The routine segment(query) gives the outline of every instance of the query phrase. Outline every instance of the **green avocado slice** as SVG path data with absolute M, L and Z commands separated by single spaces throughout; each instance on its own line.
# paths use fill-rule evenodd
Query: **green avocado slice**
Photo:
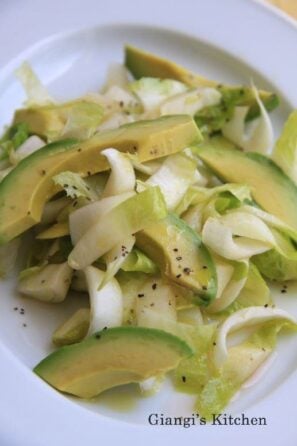
M 195 152 L 204 163 L 221 179 L 225 182 L 230 182 L 246 184 L 251 187 L 251 193 L 254 199 L 263 209 L 279 218 L 296 230 L 297 228 L 297 187 L 273 161 L 265 156 L 258 153 L 251 152 L 245 153 L 237 150 L 222 148 L 213 144 L 204 143 L 199 147 L 195 148 Z
M 119 150 L 137 154 L 140 162 L 146 161 L 175 153 L 190 145 L 201 142 L 201 134 L 193 119 L 186 115 L 176 115 L 148 121 L 141 121 L 123 126 L 117 129 L 102 132 L 91 138 L 79 144 L 72 140 L 53 143 L 46 146 L 21 161 L 4 179 L 0 184 L 0 243 L 6 243 L 37 223 L 40 222 L 44 205 L 58 190 L 52 180 L 53 176 L 63 171 L 73 171 L 85 176 L 94 174 L 108 169 L 108 163 L 105 157 L 99 154 L 102 150 L 108 147 L 113 147 Z
M 223 96 L 225 103 L 230 97 L 234 103 L 235 100 L 237 105 L 249 105 L 250 109 L 247 116 L 247 120 L 251 120 L 258 116 L 259 112 L 259 108 L 257 104 L 251 88 L 226 85 L 222 85 L 216 81 L 208 79 L 200 75 L 196 74 L 181 66 L 171 61 L 140 49 L 130 45 L 125 46 L 125 65 L 137 80 L 142 77 L 155 77 L 165 79 L 173 79 L 184 83 L 190 87 L 196 88 L 205 87 L 219 88 Z M 263 90 L 259 90 L 260 97 L 268 111 L 271 111 L 278 106 L 279 102 L 278 97 L 273 93 Z M 206 116 L 200 116 L 199 118 L 202 122 L 202 117 L 206 119 L 214 118 L 213 114 L 217 113 L 215 109 L 206 110 Z
M 193 352 L 186 342 L 175 336 L 161 330 L 138 327 L 116 327 L 99 332 L 79 343 L 61 348 L 48 356 L 34 368 L 34 372 L 56 389 L 83 398 L 91 398 L 110 388 L 121 385 L 140 381 L 175 368 L 183 358 L 191 356 Z
M 207 249 L 203 244 L 199 235 L 182 220 L 174 214 L 169 214 L 166 218 L 157 222 L 136 234 L 136 245 L 157 264 L 164 275 L 179 285 L 190 289 L 195 295 L 198 301 L 202 305 L 207 305 L 216 297 L 217 286 L 216 271 L 210 254 Z

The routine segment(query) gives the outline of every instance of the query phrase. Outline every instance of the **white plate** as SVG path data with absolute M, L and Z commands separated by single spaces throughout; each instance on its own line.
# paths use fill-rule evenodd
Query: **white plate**
M 14 110 L 24 98 L 21 88 L 11 74 L 23 59 L 29 60 L 52 94 L 63 100 L 98 88 L 102 83 L 108 63 L 122 60 L 124 42 L 128 42 L 169 57 L 207 76 L 223 81 L 246 83 L 252 78 L 257 85 L 279 92 L 283 103 L 273 117 L 277 132 L 297 100 L 295 51 L 297 36 L 294 26 L 273 15 L 261 6 L 249 1 L 233 0 L 184 1 L 173 9 L 170 0 L 159 2 L 152 0 L 142 5 L 134 1 L 101 3 L 91 0 L 69 2 L 63 16 L 61 9 L 62 2 L 54 1 L 47 3 L 26 0 L 22 5 L 12 2 L 1 17 L 0 41 L 9 43 L 3 48 L 0 60 L 5 63 L 12 59 L 0 72 L 0 101 L 1 105 L 0 126 L 8 122 Z M 198 426 L 188 429 L 169 427 L 148 427 L 148 413 L 155 412 L 176 416 L 192 414 L 192 399 L 165 388 L 155 397 L 132 402 L 133 408 L 122 412 L 114 410 L 106 402 L 86 403 L 68 399 L 58 393 L 34 376 L 30 369 L 50 350 L 50 337 L 53 329 L 73 308 L 81 305 L 80 299 L 69 300 L 65 307 L 45 305 L 15 296 L 12 283 L 1 284 L 0 340 L 0 446 L 18 446 L 87 445 L 93 442 L 113 444 L 117 441 L 123 444 L 160 444 L 165 441 L 175 444 L 180 441 L 204 441 L 212 445 L 219 438 L 221 444 L 260 444 L 268 442 L 272 445 L 284 444 L 288 446 L 296 444 L 297 434 L 294 411 L 297 394 L 297 376 L 294 372 L 297 362 L 296 339 L 292 336 L 280 342 L 279 356 L 263 382 L 243 393 L 240 399 L 226 409 L 227 414 L 244 413 L 248 416 L 267 417 L 268 427 L 212 426 Z M 296 292 L 292 289 L 282 304 L 297 316 L 296 288 Z M 45 40 L 39 40 L 51 33 L 79 26 L 88 26 L 85 31 L 65 32 Z M 24 317 L 12 308 L 16 306 L 25 308 Z M 20 50 L 36 42 L 36 44 L 13 59 Z M 8 25 L 12 20 L 19 25 L 11 30 Z M 112 24 L 120 17 L 122 24 Z

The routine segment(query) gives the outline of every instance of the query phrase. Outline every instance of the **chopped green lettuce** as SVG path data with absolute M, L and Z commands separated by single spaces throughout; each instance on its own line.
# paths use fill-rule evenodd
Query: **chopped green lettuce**
M 42 106 L 54 103 L 54 101 L 31 67 L 28 62 L 24 62 L 16 71 L 15 73 L 19 80 L 20 80 L 27 95 L 26 106 Z
M 65 191 L 68 197 L 75 199 L 80 197 L 84 197 L 94 202 L 98 197 L 96 193 L 80 175 L 76 173 L 68 171 L 60 173 L 53 177 L 54 184 L 61 186 Z
M 15 150 L 25 142 L 29 137 L 29 129 L 26 123 L 21 122 L 13 125 L 6 131 L 0 140 L 0 160 L 8 158 L 11 151 Z
M 184 92 L 189 88 L 186 85 L 178 81 L 168 79 L 148 78 L 142 78 L 133 82 L 129 86 L 130 90 L 139 98 L 146 112 L 153 110 L 159 107 L 164 100 L 168 98 Z

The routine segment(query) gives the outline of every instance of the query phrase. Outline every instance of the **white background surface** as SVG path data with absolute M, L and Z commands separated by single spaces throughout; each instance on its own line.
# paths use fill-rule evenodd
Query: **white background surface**
M 4 65 L 26 48 L 53 34 L 104 23 L 145 23 L 153 26 L 160 25 L 183 31 L 215 45 L 244 60 L 270 80 L 288 99 L 291 104 L 297 106 L 296 71 L 295 54 L 297 35 L 293 26 L 270 14 L 262 6 L 252 4 L 250 0 L 185 0 L 181 2 L 159 1 L 99 1 L 91 0 L 77 1 L 0 0 L 0 67 Z M 297 381 L 294 375 L 273 393 L 245 414 L 253 416 L 268 416 L 269 423 L 267 427 L 221 427 L 204 426 L 187 429 L 164 427 L 159 429 L 121 423 L 108 418 L 103 418 L 72 403 L 37 380 L 30 370 L 22 365 L 5 346 L 0 343 L 0 446 L 73 446 L 97 443 L 119 444 L 178 444 L 182 442 L 210 444 L 236 445 L 239 441 L 241 445 L 259 444 L 297 446 L 297 429 L 295 419 L 295 411 L 297 392 Z M 8 72 L 9 68 L 2 71 L 2 78 Z M 6 114 L 1 106 L 0 113 Z

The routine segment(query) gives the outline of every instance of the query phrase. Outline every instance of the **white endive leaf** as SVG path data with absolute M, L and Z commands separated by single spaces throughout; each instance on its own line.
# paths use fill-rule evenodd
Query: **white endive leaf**
M 289 322 L 296 323 L 295 318 L 283 310 L 271 308 L 267 307 L 267 308 L 256 306 L 258 307 L 251 307 L 240 310 L 234 313 L 230 316 L 218 327 L 214 351 L 214 362 L 217 367 L 221 367 L 228 357 L 227 336 L 231 333 L 237 330 L 270 321 L 283 319 Z
M 90 335 L 105 328 L 119 326 L 122 324 L 123 314 L 123 302 L 121 289 L 115 278 L 112 278 L 104 287 L 99 290 L 101 283 L 104 278 L 105 273 L 97 268 L 90 266 L 84 270 L 90 299 L 90 323 L 88 335 Z
M 102 287 L 114 277 L 121 267 L 124 262 L 131 251 L 135 243 L 135 236 L 129 235 L 123 241 L 112 248 L 109 252 L 104 255 L 104 260 L 106 263 L 106 270 L 104 278 L 101 284 L 101 288 Z
M 269 115 L 264 106 L 259 96 L 258 90 L 252 85 L 252 89 L 260 110 L 260 117 L 248 124 L 246 124 L 245 120 L 250 107 L 242 106 L 235 107 L 234 114 L 230 121 L 225 124 L 222 129 L 223 135 L 246 151 L 252 151 L 267 154 L 271 149 L 273 145 L 273 130 L 271 121 Z
M 261 234 L 260 227 L 250 227 L 250 237 L 241 236 L 237 232 L 243 233 L 245 231 L 235 230 L 233 233 L 233 228 L 226 225 L 219 219 L 211 217 L 207 219 L 202 231 L 202 239 L 204 243 L 216 253 L 222 257 L 232 260 L 244 260 L 254 255 L 262 253 L 272 248 L 275 244 L 274 239 L 270 231 L 265 239 L 266 226 Z M 259 219 L 259 226 L 263 227 L 264 223 Z M 243 224 L 241 229 L 245 229 Z M 239 236 L 234 238 L 235 235 Z M 248 225 L 248 220 L 246 224 Z
M 165 199 L 168 210 L 173 210 L 178 204 L 186 192 L 189 186 L 196 181 L 196 163 L 190 158 L 181 154 L 175 154 L 167 157 L 159 169 L 147 180 L 145 184 L 151 186 L 159 186 Z
M 102 198 L 116 195 L 134 191 L 136 182 L 135 172 L 131 161 L 126 155 L 113 148 L 109 148 L 102 151 L 101 153 L 107 158 L 111 168 L 111 172 L 102 195 Z
M 225 262 L 221 259 L 216 258 L 215 262 L 217 274 L 218 288 L 216 298 L 207 308 L 207 311 L 212 313 L 221 311 L 228 307 L 238 296 L 241 291 L 245 285 L 248 275 L 249 268 L 248 261 L 236 262 L 231 263 Z
M 128 199 L 136 193 L 134 192 L 126 192 L 126 193 L 105 198 L 80 208 L 73 212 L 69 216 L 69 223 L 70 231 L 72 242 L 75 245 L 79 240 L 88 230 L 91 226 L 97 222 L 107 213 L 122 202 Z
M 45 146 L 45 142 L 39 137 L 35 135 L 32 135 L 22 144 L 16 149 L 18 150 L 11 150 L 9 154 L 9 159 L 12 165 L 16 164 L 23 159 L 28 156 L 35 152 L 44 146 Z

